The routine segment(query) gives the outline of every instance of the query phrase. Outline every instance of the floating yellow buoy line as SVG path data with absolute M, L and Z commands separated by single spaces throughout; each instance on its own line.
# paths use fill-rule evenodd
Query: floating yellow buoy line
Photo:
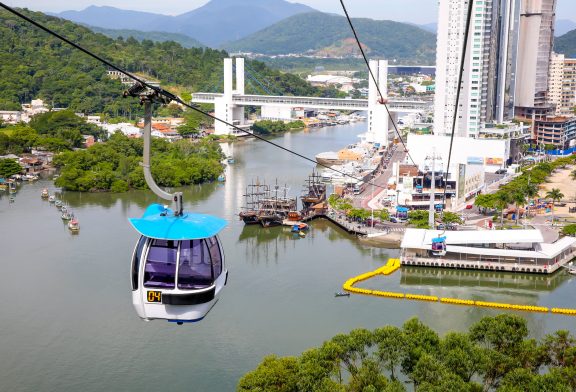
M 377 269 L 374 271 L 362 274 L 347 280 L 343 285 L 343 289 L 351 293 L 391 298 L 415 300 L 420 301 L 439 302 L 447 304 L 486 307 L 500 309 L 548 313 L 576 316 L 576 309 L 556 308 L 549 309 L 548 307 L 526 305 L 510 304 L 495 302 L 489 302 L 450 298 L 439 298 L 434 296 L 400 293 L 366 289 L 354 287 L 355 284 L 362 282 L 378 275 L 390 275 L 400 268 L 401 264 L 399 259 L 389 259 L 386 265 Z

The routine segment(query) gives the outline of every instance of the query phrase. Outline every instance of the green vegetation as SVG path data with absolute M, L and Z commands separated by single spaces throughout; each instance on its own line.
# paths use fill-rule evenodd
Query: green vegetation
M 139 164 L 142 156 L 143 143 L 142 139 L 131 139 L 120 133 L 113 134 L 108 142 L 96 144 L 88 149 L 71 152 L 65 152 L 54 157 L 53 164 L 61 169 L 60 177 L 55 181 L 55 185 L 71 191 L 87 191 L 94 192 L 105 191 L 122 192 L 131 189 L 142 189 L 146 188 L 143 170 Z M 220 161 L 223 157 L 218 144 L 208 140 L 193 142 L 186 140 L 170 143 L 162 139 L 152 139 L 152 174 L 156 182 L 161 186 L 174 187 L 215 180 L 222 172 Z
M 337 15 L 314 12 L 295 15 L 244 38 L 224 46 L 230 51 L 245 51 L 270 54 L 304 53 L 310 50 L 317 51 L 326 48 L 332 47 L 346 39 L 353 37 L 345 18 Z M 368 19 L 352 19 L 358 34 L 369 55 L 395 59 L 403 64 L 432 64 L 435 57 L 436 38 L 434 34 L 409 24 L 387 21 L 379 21 Z
M 450 332 L 442 337 L 414 317 L 401 327 L 387 326 L 370 331 L 366 329 L 356 329 L 347 334 L 338 334 L 318 347 L 309 349 L 299 356 L 280 358 L 274 355 L 266 357 L 256 369 L 244 375 L 238 383 L 237 391 L 276 391 L 283 392 L 316 391 L 366 392 L 370 391 L 397 392 L 412 390 L 419 392 L 453 391 L 464 392 L 496 391 L 500 392 L 531 391 L 573 391 L 576 385 L 576 339 L 567 331 L 561 330 L 546 336 L 540 341 L 528 338 L 527 321 L 515 315 L 503 314 L 493 317 L 485 317 L 470 327 L 467 332 Z M 412 385 L 406 388 L 401 380 L 406 380 Z
M 408 218 L 411 226 L 413 227 L 426 229 L 429 228 L 428 218 L 430 213 L 426 210 L 412 210 L 408 212 Z M 435 220 L 438 216 L 438 214 L 435 214 Z
M 148 41 L 159 42 L 173 41 L 185 48 L 203 47 L 207 46 L 197 40 L 191 37 L 182 34 L 174 33 L 151 31 L 145 31 L 126 29 L 110 29 L 93 26 L 85 26 L 94 32 L 102 34 L 113 39 L 116 39 L 121 37 L 125 39 L 131 37 L 139 41 L 150 40 Z
M 106 66 L 11 14 L 2 10 L 0 14 L 0 89 L 0 108 L 4 110 L 20 110 L 20 105 L 34 99 L 42 99 L 52 107 L 68 108 L 74 112 L 91 113 L 100 113 L 114 117 L 134 118 L 142 115 L 143 111 L 136 98 L 120 99 L 125 87 L 119 81 L 108 78 Z M 223 59 L 228 56 L 227 52 L 205 48 L 185 48 L 174 42 L 155 43 L 150 40 L 137 41 L 133 37 L 112 39 L 82 26 L 37 12 L 22 10 L 24 14 L 72 40 L 130 72 L 149 78 L 159 80 L 163 85 L 176 87 L 183 97 L 193 91 L 212 91 L 221 81 Z M 249 61 L 248 65 L 255 70 L 259 77 L 273 84 L 278 93 L 288 95 L 334 96 L 338 94 L 337 90 L 316 88 L 297 76 L 270 69 L 262 63 Z M 261 93 L 260 89 L 247 85 L 247 93 Z
M 350 199 L 341 197 L 336 194 L 331 194 L 328 199 L 329 206 L 336 210 L 345 212 L 351 210 L 353 206 Z
M 264 120 L 255 122 L 252 126 L 252 130 L 257 134 L 266 135 L 286 132 L 293 129 L 301 129 L 305 127 L 305 124 L 299 120 L 286 123 L 283 121 L 278 121 Z
M 183 136 L 192 136 L 196 135 L 200 133 L 202 129 L 207 128 L 213 126 L 214 122 L 211 118 L 204 115 L 197 111 L 193 110 L 187 110 L 183 115 L 185 122 L 178 127 L 178 132 Z M 211 112 L 213 109 L 213 105 L 207 104 L 202 104 L 198 107 L 205 112 Z
M 18 162 L 16 160 L 12 159 L 0 159 L 0 178 L 7 178 L 15 174 L 18 174 L 22 172 L 22 168 Z
M 567 225 L 562 228 L 562 234 L 568 236 L 576 236 L 576 224 L 569 224 L 571 225 Z
M 566 55 L 566 58 L 572 58 L 576 57 L 576 29 L 570 31 L 563 35 L 559 37 L 555 37 L 554 42 L 554 51 L 557 53 L 561 53 Z
M 59 152 L 83 146 L 83 135 L 91 135 L 98 139 L 103 140 L 107 134 L 95 125 L 86 123 L 85 119 L 77 116 L 69 110 L 64 111 L 50 112 L 35 116 L 28 125 L 21 124 L 4 127 L 0 131 L 0 154 L 20 154 L 26 152 L 30 152 L 31 148 L 36 148 L 55 152 Z
M 503 224 L 504 214 L 504 210 L 507 209 L 509 204 L 515 204 L 517 210 L 520 205 L 522 205 L 538 196 L 538 185 L 544 183 L 554 170 L 559 168 L 563 168 L 576 162 L 576 156 L 570 156 L 557 159 L 552 162 L 543 162 L 524 168 L 522 174 L 511 181 L 492 194 L 483 194 L 478 196 L 475 201 L 475 205 L 481 208 L 483 213 L 487 213 L 491 210 L 497 209 L 500 213 L 500 218 L 501 224 Z M 556 189 L 556 193 L 554 189 L 545 196 L 555 202 L 562 199 L 565 196 Z M 519 214 L 515 214 L 517 219 Z

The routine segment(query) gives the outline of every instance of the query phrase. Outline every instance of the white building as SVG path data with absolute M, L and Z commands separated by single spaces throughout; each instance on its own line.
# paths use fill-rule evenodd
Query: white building
M 558 116 L 573 116 L 576 105 L 576 59 L 565 58 L 564 54 L 557 54 L 553 53 L 550 64 L 548 98 L 550 104 L 555 105 L 556 109 L 555 114 Z
M 354 83 L 353 79 L 345 76 L 331 75 L 308 75 L 307 80 L 312 86 L 320 87 L 324 87 L 333 86 L 344 92 L 349 92 L 354 89 L 353 85 Z
M 18 111 L 0 111 L 0 119 L 3 123 L 8 124 L 16 124 L 22 121 L 22 113 Z
M 140 137 L 142 134 L 142 130 L 130 123 L 120 123 L 116 124 L 102 124 L 101 127 L 106 130 L 110 136 L 116 132 L 120 132 L 127 136 L 132 137 Z
M 518 21 L 521 0 L 474 0 L 463 73 L 462 86 L 458 109 L 458 117 L 455 131 L 457 136 L 477 138 L 483 122 L 502 122 L 513 117 Z M 452 128 L 466 23 L 466 18 L 470 0 L 439 0 L 439 11 L 437 44 L 436 83 L 434 133 L 440 135 L 452 134 Z
M 505 167 L 506 163 L 510 156 L 510 138 L 477 139 L 459 136 L 455 136 L 452 151 L 451 164 L 480 165 L 487 172 L 494 172 Z M 410 154 L 419 166 L 425 164 L 426 156 L 430 155 L 433 149 L 441 156 L 444 162 L 447 162 L 450 146 L 450 137 L 433 135 L 424 135 L 408 134 L 407 147 L 410 152 Z
M 483 190 L 485 186 L 485 177 L 484 166 L 473 163 L 467 164 L 451 163 L 447 179 L 443 164 L 446 160 L 435 162 L 436 182 L 434 196 L 435 204 L 440 203 L 444 196 L 444 188 L 442 184 L 446 179 L 446 208 L 453 210 L 457 208 Z M 405 165 L 394 164 L 393 169 L 396 187 L 394 196 L 398 204 L 417 209 L 428 209 L 432 193 L 431 187 L 432 179 L 430 163 L 419 165 L 418 170 L 405 170 L 401 169 Z

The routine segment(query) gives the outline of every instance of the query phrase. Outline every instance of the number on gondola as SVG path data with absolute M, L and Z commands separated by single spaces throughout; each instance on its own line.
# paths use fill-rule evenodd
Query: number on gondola
M 162 301 L 162 295 L 160 291 L 148 291 L 147 294 L 147 298 L 148 302 L 155 303 L 161 303 Z

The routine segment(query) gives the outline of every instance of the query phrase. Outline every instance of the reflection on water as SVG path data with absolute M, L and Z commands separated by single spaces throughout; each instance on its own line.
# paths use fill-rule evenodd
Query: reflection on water
M 448 269 L 440 269 L 417 267 L 403 266 L 401 269 L 401 284 L 408 286 L 428 286 L 451 287 L 473 288 L 484 289 L 497 289 L 497 291 L 513 290 L 515 293 L 520 290 L 528 292 L 550 291 L 554 290 L 569 280 L 570 276 L 562 271 L 552 275 L 518 274 L 503 272 L 475 271 Z

